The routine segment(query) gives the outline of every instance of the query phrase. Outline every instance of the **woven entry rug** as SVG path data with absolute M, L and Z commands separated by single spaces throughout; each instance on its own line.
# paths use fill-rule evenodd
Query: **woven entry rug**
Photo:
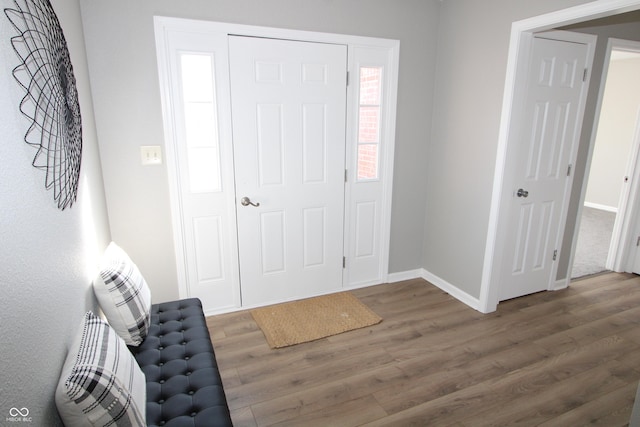
M 349 292 L 343 292 L 274 305 L 251 310 L 251 314 L 258 325 L 262 330 L 271 348 L 280 348 L 323 338 L 345 332 L 377 324 L 383 320 L 376 314 Z

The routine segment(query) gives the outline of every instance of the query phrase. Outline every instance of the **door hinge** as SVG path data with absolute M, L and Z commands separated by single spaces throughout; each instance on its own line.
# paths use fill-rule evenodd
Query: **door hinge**
M 345 169 L 344 180 L 345 183 L 349 182 L 348 181 L 348 169 Z
M 346 268 L 346 258 L 347 257 L 343 256 L 343 269 Z
M 568 167 L 567 172 L 567 176 L 570 176 L 572 168 L 572 164 L 569 164 Z
M 348 70 L 346 73 L 346 86 L 349 86 L 350 80 L 350 73 Z
M 588 68 L 585 68 L 583 72 L 583 76 L 582 81 L 585 82 L 587 78 L 588 72 Z
M 638 236 L 636 244 L 636 246 L 640 246 L 640 236 Z
M 553 255 L 553 261 L 556 261 L 557 260 L 557 256 L 558 250 L 556 250 L 558 249 L 554 250 Z

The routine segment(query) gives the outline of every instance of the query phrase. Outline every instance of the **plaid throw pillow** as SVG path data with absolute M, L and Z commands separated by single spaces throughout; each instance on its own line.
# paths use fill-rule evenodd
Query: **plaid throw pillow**
M 144 375 L 124 342 L 109 325 L 91 312 L 86 312 L 81 325 L 81 333 L 76 337 L 67 357 L 62 372 L 56 391 L 55 400 L 60 416 L 67 427 L 78 426 L 145 426 L 146 390 L 146 383 Z
M 147 334 L 150 322 L 151 295 L 147 283 L 135 264 L 131 260 L 124 250 L 112 242 L 107 248 L 103 257 L 101 269 L 93 284 L 94 292 L 109 323 L 113 328 L 125 341 L 128 345 L 137 346 L 143 341 Z

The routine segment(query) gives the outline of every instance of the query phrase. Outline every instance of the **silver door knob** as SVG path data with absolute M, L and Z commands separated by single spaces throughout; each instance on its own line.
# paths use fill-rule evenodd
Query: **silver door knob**
M 250 199 L 250 198 L 245 196 L 241 198 L 240 202 L 242 206 L 248 206 L 250 205 L 255 207 L 259 207 L 260 205 L 260 203 L 253 203 Z
M 528 191 L 521 188 L 519 189 L 518 189 L 516 194 L 518 197 L 522 197 L 524 198 L 528 197 L 529 193 Z

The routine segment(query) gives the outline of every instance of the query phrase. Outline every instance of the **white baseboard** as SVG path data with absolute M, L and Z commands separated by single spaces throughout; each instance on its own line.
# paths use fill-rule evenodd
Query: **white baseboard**
M 417 278 L 422 278 L 422 269 L 417 269 L 413 270 L 410 270 L 402 272 L 392 273 L 387 274 L 387 283 L 394 283 L 402 281 L 409 280 Z
M 609 212 L 617 213 L 618 212 L 618 208 L 613 206 L 610 206 L 594 203 L 584 201 L 584 206 Z
M 567 279 L 556 280 L 554 287 L 552 290 L 556 291 L 559 290 L 564 289 L 568 287 L 571 279 L 569 278 L 565 278 Z
M 388 282 L 391 283 L 418 278 L 422 278 L 447 293 L 461 302 L 474 309 L 480 312 L 480 301 L 476 298 L 470 295 L 436 275 L 422 268 L 420 269 L 412 270 L 401 272 L 388 274 Z

